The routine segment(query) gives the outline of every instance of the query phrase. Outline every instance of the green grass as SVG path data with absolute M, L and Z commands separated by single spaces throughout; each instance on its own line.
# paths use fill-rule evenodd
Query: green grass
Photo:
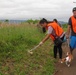
M 52 57 L 53 53 L 52 49 L 49 44 L 50 42 L 48 41 L 43 45 L 35 50 L 33 54 L 34 55 L 30 55 L 27 51 L 31 49 L 37 45 L 43 38 L 46 35 L 40 32 L 39 31 L 35 25 L 29 25 L 25 23 L 17 26 L 14 25 L 12 26 L 5 26 L 0 28 L 0 75 L 53 75 L 54 69 L 55 69 L 54 66 L 54 61 Z

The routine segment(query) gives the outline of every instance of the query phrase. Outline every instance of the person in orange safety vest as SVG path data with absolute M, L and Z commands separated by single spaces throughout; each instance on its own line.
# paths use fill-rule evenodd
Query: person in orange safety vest
M 50 37 L 53 41 L 54 42 L 54 41 L 57 37 L 61 37 L 59 38 L 63 41 L 65 34 L 65 33 L 61 27 L 54 21 L 50 22 L 48 21 L 44 18 L 40 20 L 39 24 L 43 27 L 45 27 L 47 31 L 47 33 L 46 37 L 38 44 L 41 45 Z M 59 58 L 61 62 L 62 58 L 62 46 L 61 48 L 62 44 L 61 42 L 59 45 L 55 45 L 54 43 L 54 50 L 53 49 L 54 53 L 54 58 L 57 58 L 57 49 L 59 53 Z
M 69 18 L 67 30 L 67 32 L 66 36 L 68 40 L 70 34 L 70 44 L 69 42 L 70 51 L 69 52 L 71 56 L 71 60 L 73 57 L 73 51 L 76 47 L 76 7 L 74 7 L 72 11 L 73 15 Z

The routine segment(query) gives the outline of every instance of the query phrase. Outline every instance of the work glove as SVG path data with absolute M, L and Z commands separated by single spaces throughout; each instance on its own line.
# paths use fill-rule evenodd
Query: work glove
M 39 44 L 40 47 L 43 43 L 42 40 Z

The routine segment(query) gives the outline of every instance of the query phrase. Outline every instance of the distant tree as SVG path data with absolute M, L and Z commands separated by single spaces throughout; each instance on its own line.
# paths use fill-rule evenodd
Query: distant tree
M 33 22 L 33 21 L 34 20 L 30 19 L 25 22 L 28 22 L 29 24 Z
M 5 22 L 9 22 L 8 18 L 7 20 L 6 18 Z
M 35 24 L 39 22 L 39 20 L 33 20 L 33 24 Z
M 34 20 L 30 19 L 25 22 L 28 22 L 30 25 L 31 23 L 35 24 L 39 22 L 39 20 Z

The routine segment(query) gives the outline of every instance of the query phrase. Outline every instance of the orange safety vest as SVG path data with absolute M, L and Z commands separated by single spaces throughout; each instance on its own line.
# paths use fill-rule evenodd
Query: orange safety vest
M 47 28 L 50 26 L 53 28 L 56 34 L 56 36 L 61 36 L 63 32 L 63 29 L 55 22 L 51 23 L 50 22 L 47 26 Z M 54 37 L 51 33 L 50 36 L 50 38 L 53 40 L 55 40 L 55 35 Z
M 73 30 L 76 34 L 76 20 L 73 15 L 72 17 L 71 15 L 72 27 Z

